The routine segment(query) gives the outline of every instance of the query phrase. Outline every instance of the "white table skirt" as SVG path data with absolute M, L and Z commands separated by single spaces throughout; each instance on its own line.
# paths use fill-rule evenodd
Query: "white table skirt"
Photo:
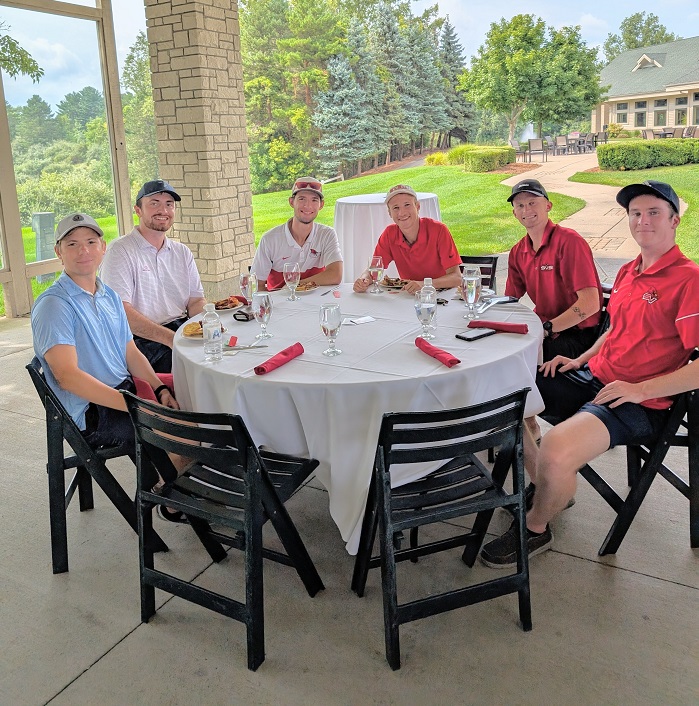
M 543 410 L 543 404 L 535 385 L 535 373 L 543 332 L 537 316 L 521 304 L 493 306 L 486 314 L 487 319 L 528 323 L 530 331 L 527 335 L 501 333 L 469 343 L 454 337 L 466 328 L 464 303 L 450 299 L 454 291 L 441 294 L 450 300 L 448 306 L 439 308 L 435 345 L 455 354 L 463 362 L 450 369 L 420 351 L 413 343 L 420 330 L 413 306 L 413 298 L 405 293 L 355 294 L 349 284 L 341 285 L 341 299 L 320 295 L 327 287 L 305 295 L 297 302 L 288 302 L 286 289 L 273 294 L 274 308 L 268 329 L 274 334 L 266 349 L 240 352 L 215 363 L 204 362 L 202 340 L 182 338 L 181 328 L 174 339 L 173 368 L 177 398 L 184 409 L 241 414 L 256 444 L 268 446 L 275 451 L 316 458 L 321 463 L 315 474 L 329 492 L 330 511 L 351 554 L 356 552 L 382 415 L 391 411 L 425 411 L 459 407 L 486 401 L 525 387 L 531 387 L 526 408 L 527 417 Z M 344 317 L 372 315 L 376 322 L 343 326 L 337 340 L 344 354 L 330 359 L 321 355 L 327 344 L 318 324 L 319 304 L 339 301 Z M 253 367 L 298 340 L 305 348 L 305 354 L 267 375 L 255 376 Z M 222 324 L 243 343 L 251 343 L 259 330 L 257 322 L 236 322 L 230 313 L 223 313 Z M 426 471 L 410 467 L 411 475 L 392 468 L 392 477 L 397 486 L 415 479 Z
M 386 193 L 376 193 L 340 198 L 336 201 L 334 215 L 334 227 L 337 233 L 343 258 L 343 282 L 354 282 L 365 270 L 380 235 L 387 225 L 393 222 L 384 203 Z M 441 220 L 438 198 L 436 194 L 417 192 L 420 205 L 420 216 Z M 387 271 L 388 276 L 398 276 L 394 263 Z

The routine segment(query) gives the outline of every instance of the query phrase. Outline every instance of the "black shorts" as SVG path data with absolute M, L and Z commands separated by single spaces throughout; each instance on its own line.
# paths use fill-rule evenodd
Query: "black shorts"
M 156 373 L 172 373 L 172 349 L 167 345 L 148 339 L 134 335 L 133 340 L 139 350 L 143 353 L 150 363 Z M 176 332 L 187 320 L 187 317 L 182 317 L 162 325 Z
M 563 331 L 555 335 L 555 337 L 548 337 L 543 339 L 543 362 L 551 361 L 556 355 L 562 355 L 571 358 L 576 358 L 590 348 L 597 339 L 597 331 L 596 327 L 583 328 L 585 329 L 571 328 Z
M 614 408 L 604 405 L 591 404 L 591 401 L 605 385 L 593 375 L 586 364 L 578 370 L 558 373 L 553 377 L 544 377 L 541 373 L 537 374 L 537 386 L 545 403 L 545 410 L 540 416 L 554 424 L 561 422 L 580 412 L 587 412 L 596 416 L 608 429 L 610 436 L 610 448 L 621 445 L 651 443 L 659 436 L 670 410 L 657 410 L 648 408 L 638 404 L 626 403 Z

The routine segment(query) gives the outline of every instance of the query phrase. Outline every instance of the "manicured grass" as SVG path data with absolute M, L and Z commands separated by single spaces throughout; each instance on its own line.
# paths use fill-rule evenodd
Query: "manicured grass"
M 699 165 L 684 165 L 679 166 L 620 172 L 616 171 L 582 172 L 573 175 L 570 180 L 577 182 L 602 184 L 621 187 L 633 183 L 639 183 L 649 179 L 661 181 L 671 184 L 680 197 L 688 206 L 677 232 L 677 242 L 685 255 L 695 261 L 699 263 L 699 239 L 696 235 L 699 231 Z
M 409 168 L 324 185 L 325 204 L 317 220 L 333 226 L 334 209 L 337 198 L 369 193 L 384 192 L 398 183 L 410 184 L 416 191 L 437 193 L 439 200 L 442 219 L 450 229 L 460 253 L 472 255 L 490 254 L 507 251 L 522 237 L 523 229 L 513 217 L 511 208 L 506 200 L 512 189 L 499 183 L 507 176 L 502 174 L 483 174 L 465 173 L 460 167 L 438 166 Z M 292 214 L 288 201 L 288 191 L 253 196 L 254 235 L 257 243 L 266 230 L 287 220 Z M 555 221 L 564 219 L 582 208 L 585 201 L 557 194 L 551 194 L 553 205 L 552 216 Z

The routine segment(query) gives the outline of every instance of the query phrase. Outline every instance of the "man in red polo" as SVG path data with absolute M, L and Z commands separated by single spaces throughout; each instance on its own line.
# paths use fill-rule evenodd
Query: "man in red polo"
M 638 258 L 620 268 L 609 304 L 610 327 L 588 351 L 572 359 L 560 355 L 545 363 L 537 383 L 549 415 L 564 420 L 543 436 L 540 450 L 525 438 L 525 457 L 536 488 L 531 509 L 527 514 L 528 545 L 530 557 L 551 548 L 553 539 L 549 523 L 575 493 L 578 469 L 613 446 L 651 442 L 659 434 L 675 394 L 699 388 L 699 363 L 686 364 L 699 342 L 699 266 L 684 256 L 675 243 L 676 229 L 680 222 L 679 199 L 670 185 L 652 180 L 622 188 L 616 199 L 628 212 L 630 232 L 642 251 Z M 503 568 L 515 565 L 516 532 L 513 524 L 506 534 L 484 546 L 481 557 L 486 565 Z
M 385 269 L 394 261 L 401 279 L 409 280 L 403 289 L 411 294 L 422 289 L 424 278 L 432 278 L 434 286 L 438 288 L 451 288 L 461 285 L 460 267 L 461 260 L 453 239 L 446 225 L 432 219 L 419 217 L 420 204 L 415 191 L 410 186 L 396 185 L 389 190 L 385 202 L 394 224 L 387 226 L 380 236 L 373 255 L 382 257 Z M 354 292 L 365 292 L 373 281 L 366 271 L 354 284 Z
M 552 223 L 548 215 L 552 207 L 545 188 L 536 179 L 525 179 L 514 186 L 508 200 L 512 204 L 514 217 L 526 228 L 526 234 L 510 251 L 505 294 L 520 298 L 526 293 L 535 304 L 535 311 L 543 323 L 544 329 L 543 360 L 547 361 L 559 354 L 574 357 L 591 347 L 595 339 L 602 301 L 602 290 L 590 247 L 577 232 Z

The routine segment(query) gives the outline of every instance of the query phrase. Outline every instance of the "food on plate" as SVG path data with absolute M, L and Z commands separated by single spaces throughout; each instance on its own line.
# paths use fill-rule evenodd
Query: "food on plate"
M 408 282 L 408 280 L 399 278 L 393 278 L 386 276 L 384 276 L 383 280 L 379 283 L 386 287 L 397 288 L 401 288 L 405 286 Z
M 227 298 L 215 302 L 215 309 L 220 310 L 233 309 L 243 305 L 243 302 L 234 296 L 232 295 Z
M 184 326 L 183 331 L 183 335 L 186 337 L 203 337 L 203 329 L 201 321 L 196 321 L 188 323 Z M 221 325 L 221 331 L 224 332 L 225 328 Z
M 299 292 L 307 291 L 311 291 L 319 287 L 315 281 L 311 280 L 306 282 L 298 284 L 296 291 Z

